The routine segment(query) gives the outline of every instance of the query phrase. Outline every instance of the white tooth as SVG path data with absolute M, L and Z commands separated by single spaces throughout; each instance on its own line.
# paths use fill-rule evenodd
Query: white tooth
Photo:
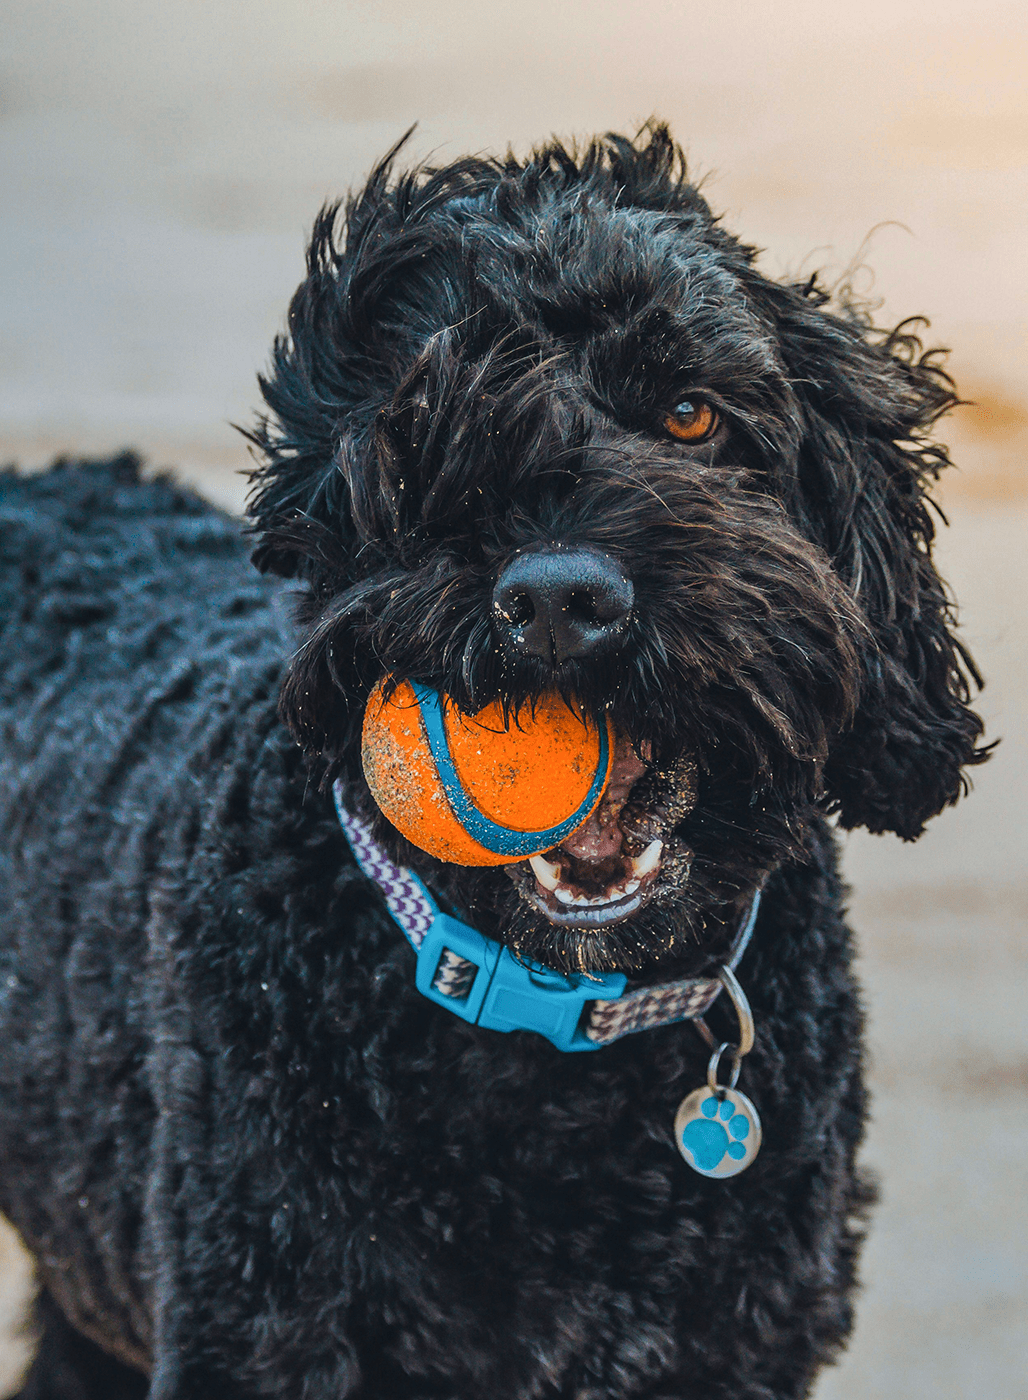
M 630 867 L 634 877 L 642 878 L 657 868 L 660 862 L 663 848 L 663 841 L 659 837 L 649 844 L 641 854 L 630 861 Z
M 565 887 L 556 887 L 553 892 L 557 900 L 563 904 L 570 905 L 576 902 L 578 897 L 573 894 L 571 890 Z
M 641 879 L 631 879 L 622 887 L 622 894 L 625 896 L 631 895 L 640 887 Z
M 540 855 L 534 855 L 530 857 L 529 862 L 537 880 L 542 887 L 552 892 L 556 891 L 560 879 L 561 869 L 560 865 L 553 865 Z

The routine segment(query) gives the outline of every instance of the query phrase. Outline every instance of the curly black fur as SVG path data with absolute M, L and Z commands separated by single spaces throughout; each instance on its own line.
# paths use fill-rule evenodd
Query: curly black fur
M 133 1374 L 149 1373 L 152 1400 L 536 1397 L 763 1400 L 802 1396 L 847 1335 L 865 1189 L 853 1171 L 864 1115 L 858 1007 L 828 817 L 911 838 L 962 790 L 961 770 L 985 757 L 968 694 L 977 676 L 932 563 L 927 488 L 947 458 L 928 435 L 954 390 L 910 323 L 887 335 L 816 287 L 770 283 L 708 210 L 664 128 L 642 136 L 395 176 L 390 156 L 346 211 L 324 210 L 267 379 L 252 510 L 257 576 L 235 524 L 168 480 L 143 480 L 132 457 L 0 478 L 4 844 L 0 853 L 0 1202 L 35 1251 L 45 1289 L 78 1331 L 121 1361 L 107 1376 L 51 1322 L 26 1397 L 135 1395 Z M 514 717 L 552 684 L 623 731 L 651 761 L 648 794 L 675 814 L 668 840 L 681 862 L 640 915 L 597 932 L 559 928 L 531 909 L 503 871 L 445 867 L 412 848 L 373 810 L 358 760 L 363 704 L 384 672 L 432 684 L 469 710 L 498 699 Z M 755 886 L 766 889 L 757 931 L 741 968 L 759 1031 L 745 1074 L 766 1125 L 762 1154 L 745 1176 L 719 1183 L 690 1174 L 670 1141 L 675 1105 L 703 1080 L 706 1051 L 688 1027 L 665 1027 L 585 1056 L 467 1026 L 416 994 L 410 951 L 346 849 L 325 786 L 336 775 L 386 843 L 481 929 L 554 966 L 622 967 L 644 980 L 715 966 Z M 635 588 L 628 635 L 614 655 L 547 664 L 506 647 L 489 619 L 493 585 L 516 551 L 573 542 L 613 557 Z M 662 419 L 690 394 L 718 410 L 719 430 L 694 448 L 669 438 Z M 697 778 L 697 800 L 673 807 L 684 754 Z M 718 1004 L 711 1028 L 731 1039 L 730 1015 Z

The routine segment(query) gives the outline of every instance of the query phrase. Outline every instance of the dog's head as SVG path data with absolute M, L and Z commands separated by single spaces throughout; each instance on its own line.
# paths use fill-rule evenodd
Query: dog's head
M 931 558 L 933 528 L 923 492 L 947 458 L 926 434 L 954 400 L 949 380 L 907 327 L 884 336 L 849 307 L 833 308 L 814 282 L 782 286 L 756 271 L 753 252 L 719 226 L 664 128 L 652 125 L 636 143 L 611 135 L 576 156 L 554 143 L 524 162 L 475 159 L 394 178 L 388 159 L 346 210 L 344 235 L 333 207 L 315 225 L 307 271 L 262 389 L 271 413 L 253 436 L 263 456 L 252 504 L 259 566 L 304 580 L 303 639 L 284 684 L 283 713 L 303 747 L 344 777 L 357 805 L 372 810 L 360 769 L 360 725 L 368 694 L 386 672 L 432 686 L 471 713 L 497 698 L 514 712 L 554 687 L 595 715 L 610 714 L 618 740 L 611 784 L 599 813 L 555 851 L 499 870 L 433 868 L 481 924 L 521 952 L 558 967 L 641 969 L 722 949 L 754 889 L 778 863 L 799 855 L 812 812 L 837 810 L 841 824 L 917 837 L 927 819 L 957 798 L 982 725 L 966 704 L 974 673 Z M 379 829 L 410 864 L 432 868 L 379 819 Z

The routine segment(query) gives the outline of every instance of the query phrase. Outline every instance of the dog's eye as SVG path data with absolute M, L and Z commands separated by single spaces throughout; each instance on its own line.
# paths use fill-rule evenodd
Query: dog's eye
M 686 399 L 679 403 L 663 420 L 664 427 L 676 440 L 691 443 L 703 442 L 713 435 L 719 425 L 719 417 L 715 409 L 700 399 Z

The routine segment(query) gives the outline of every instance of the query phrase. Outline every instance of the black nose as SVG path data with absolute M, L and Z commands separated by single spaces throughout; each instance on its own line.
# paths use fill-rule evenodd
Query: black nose
M 558 667 L 567 658 L 593 656 L 616 649 L 623 641 L 634 599 L 633 585 L 616 561 L 606 553 L 578 547 L 553 546 L 547 549 L 519 554 L 502 572 L 493 591 L 493 619 L 503 641 L 517 652 L 543 659 Z

